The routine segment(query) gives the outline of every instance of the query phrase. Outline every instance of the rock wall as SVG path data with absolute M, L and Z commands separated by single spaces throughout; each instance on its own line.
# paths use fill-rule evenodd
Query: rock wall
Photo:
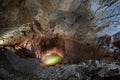
M 120 0 L 67 0 L 0 0 L 0 44 L 7 44 L 4 42 L 11 42 L 15 40 L 13 39 L 18 39 L 18 37 L 20 38 L 25 35 L 31 31 L 31 26 L 35 28 L 35 30 L 41 31 L 40 30 L 52 31 L 53 34 L 65 35 L 74 37 L 73 38 L 73 40 L 76 36 L 78 38 L 82 38 L 88 42 L 95 42 L 96 44 L 96 40 L 106 48 L 111 50 L 111 49 L 117 49 L 119 54 L 120 49 L 119 51 L 120 35 Z M 54 79 L 58 80 L 58 79 L 85 80 L 100 80 L 113 79 L 109 76 L 114 76 L 113 80 L 115 80 L 116 76 L 119 78 L 120 72 L 120 67 L 119 63 L 113 63 L 109 64 L 103 63 L 96 61 L 90 61 L 83 63 L 65 66 L 58 67 L 40 68 L 38 60 L 34 59 L 22 59 L 11 52 L 6 50 L 0 49 L 0 53 L 1 52 L 6 54 L 9 61 L 11 63 L 15 70 L 26 72 L 31 74 L 35 74 L 38 78 L 49 79 Z M 2 64 L 2 66 L 0 66 L 0 79 L 2 74 L 3 75 L 5 76 L 2 76 L 3 79 L 7 79 L 12 76 L 10 75 L 8 76 L 7 77 L 8 73 L 12 74 L 11 72 L 7 72 L 5 71 L 9 68 L 5 69 L 4 67 L 2 63 L 2 59 L 4 62 L 4 59 L 0 58 L 1 60 L 0 64 Z M 18 79 L 17 75 L 12 75 L 13 80 L 17 78 Z M 24 80 L 25 78 L 21 75 L 20 79 Z M 113 46 L 112 42 L 113 43 L 117 46 L 114 48 Z M 5 63 L 4 65 L 8 65 L 10 64 Z M 107 41 L 111 43 L 107 43 L 105 42 Z M 110 44 L 109 46 L 106 44 Z M 4 54 L 0 54 L 0 56 L 2 55 Z M 114 50 L 111 51 L 114 52 Z M 111 40 L 108 39 L 110 38 Z
M 106 30 L 101 34 L 97 36 L 99 36 L 103 35 L 107 33 L 111 35 L 112 33 L 112 35 L 119 31 L 119 21 L 120 23 L 119 14 L 120 10 L 119 5 L 120 1 L 118 0 L 111 0 L 113 1 L 105 0 L 63 0 L 22 0 L 3 0 L 5 1 L 0 0 L 0 23 L 1 30 L 0 28 L 1 33 L 3 33 L 12 29 L 13 30 L 18 27 L 19 27 L 24 24 L 35 22 L 40 24 L 43 29 L 54 28 L 53 34 L 54 33 L 56 33 L 74 36 L 81 36 L 81 35 L 87 38 L 94 38 L 96 37 L 96 33 L 99 32 L 107 27 L 108 27 L 106 32 Z M 92 35 L 91 37 L 88 35 Z M 39 27 L 41 26 L 36 26 Z M 113 30 L 114 28 L 114 32 Z

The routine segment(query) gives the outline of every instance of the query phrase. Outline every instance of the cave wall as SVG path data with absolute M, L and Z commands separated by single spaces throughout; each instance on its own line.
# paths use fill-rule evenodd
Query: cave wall
M 0 30 L 2 34 L 5 31 L 13 30 L 17 27 L 19 27 L 24 24 L 31 23 L 35 21 L 36 21 L 40 24 L 42 28 L 46 29 L 50 28 L 54 28 L 55 29 L 53 33 L 58 33 L 68 35 L 77 36 L 82 35 L 89 38 L 89 37 L 89 35 L 93 35 L 93 37 L 90 37 L 91 38 L 95 37 L 96 32 L 98 32 L 102 30 L 106 27 L 110 27 L 109 31 L 110 30 L 112 31 L 115 25 L 115 29 L 117 26 L 117 30 L 115 31 L 119 32 L 119 24 L 120 20 L 119 17 L 120 7 L 119 5 L 120 1 L 118 0 L 111 0 L 113 1 L 105 0 L 64 0 L 21 0 L 23 1 L 19 0 L 0 0 L 0 25 L 1 29 Z M 99 34 L 102 35 L 104 34 Z
M 18 32 L 29 30 L 30 24 L 38 28 L 42 27 L 45 30 L 49 30 L 54 29 L 53 33 L 58 33 L 62 35 L 67 35 L 75 37 L 83 37 L 83 38 L 94 42 L 94 38 L 102 36 L 106 34 L 112 36 L 116 35 L 119 39 L 120 25 L 120 0 L 68 0 L 0 0 L 0 34 L 4 34 L 0 36 L 0 44 L 1 42 L 1 36 L 3 40 L 4 36 L 7 41 L 9 37 L 12 33 L 12 38 L 8 41 L 12 41 L 13 37 L 23 36 L 24 35 Z M 44 69 L 39 66 L 39 61 L 35 59 L 22 59 L 14 54 L 13 52 L 5 50 L 5 55 L 6 53 L 7 57 L 12 64 L 12 65 L 15 69 L 19 71 L 31 73 L 36 75 L 40 78 L 61 79 L 66 79 L 71 78 L 71 80 L 75 79 L 78 80 L 78 79 L 83 80 L 83 79 L 92 80 L 94 79 L 96 75 L 101 79 L 101 78 L 110 76 L 114 76 L 114 74 L 120 74 L 120 70 L 119 63 L 115 64 L 114 63 L 110 64 L 100 63 L 102 62 L 96 61 L 90 61 L 76 65 L 64 66 L 56 68 L 57 67 L 51 67 Z M 7 71 L 3 66 L 0 70 L 1 74 L 8 78 L 12 76 L 13 77 L 15 76 L 16 72 L 15 72 L 14 76 L 11 72 L 7 72 L 11 74 L 8 75 L 6 71 Z M 4 54 L 4 53 L 0 55 L 0 56 Z M 8 70 L 8 66 L 7 64 L 7 68 Z M 15 31 L 15 33 L 12 32 Z M 5 65 L 6 67 L 6 62 Z
M 26 31 L 32 29 L 29 27 L 33 26 L 32 27 L 36 28 L 36 30 L 41 30 L 41 29 L 50 31 L 51 32 L 54 34 L 65 35 L 76 38 L 82 38 L 88 41 L 89 42 L 93 42 L 97 43 L 96 38 L 98 38 L 107 35 L 111 36 L 111 39 L 110 44 L 111 44 L 117 36 L 117 38 L 119 37 L 120 29 L 120 5 L 120 0 L 111 0 L 113 1 L 105 0 L 68 0 L 70 1 L 64 0 L 18 0 L 0 0 L 0 28 L 0 44 L 7 43 L 9 38 L 10 39 L 9 42 L 11 42 L 14 40 L 12 39 L 11 38 L 11 33 L 13 37 L 17 39 L 19 35 L 20 37 L 24 35 L 25 34 L 20 32 L 22 31 Z M 106 44 L 104 39 L 99 42 Z M 114 46 L 112 45 L 111 45 L 107 47 L 110 48 Z M 4 39 L 4 43 L 2 39 Z M 114 50 L 115 49 L 111 50 L 114 51 Z M 119 42 L 118 40 L 118 42 L 117 45 Z M 7 33 L 7 37 L 6 35 Z

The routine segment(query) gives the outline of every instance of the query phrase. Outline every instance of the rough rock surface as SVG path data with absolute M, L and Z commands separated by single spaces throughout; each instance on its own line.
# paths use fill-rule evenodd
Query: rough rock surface
M 120 32 L 120 28 L 119 24 L 120 20 L 119 16 L 120 8 L 119 4 L 120 2 L 119 0 L 111 0 L 113 1 L 105 0 L 74 0 L 68 0 L 70 1 L 64 0 L 43 0 L 45 1 L 37 0 L 13 0 L 3 0 L 5 1 L 0 0 L 0 5 L 1 3 L 0 10 L 0 28 L 1 26 L 0 32 L 3 33 L 5 32 L 3 31 L 11 31 L 11 29 L 14 30 L 19 27 L 23 26 L 23 24 L 29 24 L 34 23 L 33 25 L 39 28 L 40 28 L 40 26 L 44 29 L 54 28 L 54 29 L 53 33 L 57 33 L 71 36 L 79 37 L 81 36 L 86 38 L 90 40 L 89 41 L 97 36 L 97 37 L 103 36 L 106 34 L 111 35 L 111 36 L 118 32 Z
M 6 57 L 8 58 L 9 62 L 5 64 L 6 63 L 1 62 L 0 65 L 1 65 L 0 70 L 1 79 L 9 80 L 11 77 L 11 80 L 15 80 L 13 79 L 20 80 L 27 79 L 34 80 L 32 79 L 52 80 L 50 79 L 55 80 L 84 80 L 82 79 L 87 80 L 103 80 L 108 78 L 112 76 L 114 78 L 110 80 L 115 80 L 116 77 L 119 77 L 116 79 L 120 79 L 120 64 L 118 63 L 114 63 L 110 64 L 102 63 L 98 61 L 88 61 L 78 64 L 67 65 L 63 66 L 53 67 L 49 67 L 43 68 L 45 67 L 40 67 L 39 62 L 38 60 L 32 58 L 26 59 L 22 59 L 18 56 L 14 54 L 15 53 L 6 49 L 4 50 L 1 49 L 2 54 L 0 54 L 2 57 L 1 56 L 2 59 L 0 60 L 7 60 L 3 58 L 2 58 L 5 54 L 7 55 Z M 11 71 L 11 69 L 10 65 L 8 66 L 6 65 L 10 64 L 10 62 L 14 69 L 13 70 L 13 71 L 17 70 L 16 72 L 12 73 L 14 72 L 7 72 L 7 71 Z M 20 75 L 20 73 L 21 71 L 21 73 L 22 74 L 22 72 L 26 72 L 26 78 L 24 78 L 24 75 L 21 75 Z M 34 77 L 30 77 L 31 75 L 32 73 L 32 76 L 35 75 Z M 19 75 L 21 76 L 18 77 L 18 73 L 19 73 Z M 17 72 L 19 71 L 20 71 L 20 72 Z M 7 67 L 9 68 L 6 68 Z M 10 67 L 10 70 L 9 69 Z
M 38 31 L 42 29 L 51 31 L 51 32 L 55 34 L 57 33 L 61 35 L 66 35 L 79 38 L 83 37 L 82 38 L 89 42 L 97 42 L 97 39 L 101 45 L 102 43 L 104 47 L 112 52 L 116 52 L 120 53 L 120 49 L 118 44 L 120 43 L 119 38 L 120 40 L 120 4 L 120 0 L 67 0 L 0 0 L 0 48 L 2 44 L 14 43 L 14 40 L 18 39 L 27 34 L 31 31 L 30 27 L 34 27 L 36 31 Z M 39 62 L 35 59 L 34 58 L 30 59 L 22 59 L 17 56 L 10 51 L 9 52 L 4 52 L 1 48 L 0 53 L 0 57 L 6 53 L 8 59 L 9 61 L 12 65 L 15 70 L 16 71 L 11 73 L 11 66 L 10 68 L 10 72 L 8 68 L 4 68 L 2 63 L 8 60 L 0 58 L 0 75 L 0 79 L 11 80 L 33 80 L 33 79 L 37 80 L 37 78 L 45 79 L 68 80 L 107 80 L 115 80 L 116 77 L 119 78 L 120 72 L 120 63 L 113 63 L 109 64 L 103 63 L 96 61 L 89 61 L 84 63 L 68 65 L 67 66 L 55 67 L 44 68 L 39 67 Z M 108 40 L 107 35 L 111 37 L 109 44 L 104 41 Z M 21 71 L 22 72 L 27 72 L 26 74 L 22 75 Z M 6 63 L 5 66 L 8 67 L 9 63 Z M 14 73 L 18 73 L 17 75 Z M 105 45 L 108 44 L 110 45 Z M 19 71 L 21 72 L 16 72 Z M 30 72 L 30 77 L 29 75 Z

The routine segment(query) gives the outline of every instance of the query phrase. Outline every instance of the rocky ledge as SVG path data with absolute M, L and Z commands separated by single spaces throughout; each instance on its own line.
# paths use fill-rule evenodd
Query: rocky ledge
M 100 62 L 96 60 L 91 60 L 77 64 L 66 65 L 55 67 L 40 67 L 40 63 L 37 59 L 33 58 L 24 59 L 19 57 L 20 56 L 15 55 L 14 52 L 10 51 L 6 49 L 0 49 L 0 52 L 3 54 L 0 54 L 1 58 L 0 59 L 0 76 L 1 76 L 0 78 L 6 80 L 52 80 L 50 79 L 55 80 L 116 80 L 120 79 L 120 64 L 119 62 L 115 63 L 116 62 L 107 64 Z

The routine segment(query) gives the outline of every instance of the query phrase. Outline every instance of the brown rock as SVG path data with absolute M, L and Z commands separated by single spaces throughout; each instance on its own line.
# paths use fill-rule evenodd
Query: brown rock
M 116 47 L 120 48 L 120 38 L 118 39 L 116 39 L 113 43 Z

